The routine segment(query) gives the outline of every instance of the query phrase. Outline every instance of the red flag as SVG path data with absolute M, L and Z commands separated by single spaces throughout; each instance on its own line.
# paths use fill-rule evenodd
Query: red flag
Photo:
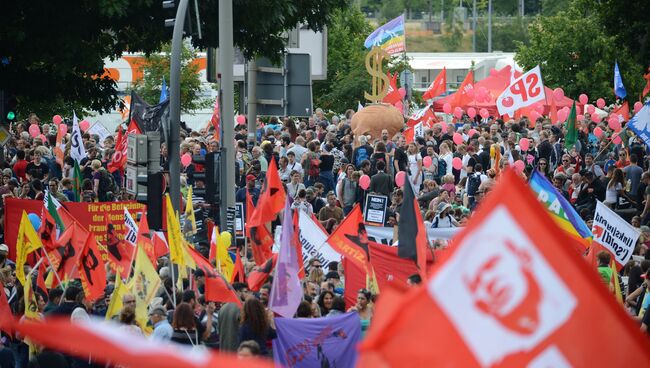
M 250 291 L 259 291 L 261 287 L 268 279 L 272 271 L 275 266 L 277 259 L 277 254 L 273 254 L 273 256 L 266 261 L 263 266 L 256 266 L 250 273 L 247 280 Z
M 61 280 L 65 280 L 66 276 L 71 279 L 76 278 L 75 266 L 77 265 L 85 245 L 89 232 L 76 222 L 74 222 L 72 226 L 68 227 L 61 235 L 57 242 L 58 246 L 55 251 L 49 253 L 55 270 L 58 274 Z
M 368 248 L 368 239 L 360 206 L 357 203 L 350 213 L 344 219 L 336 229 L 330 236 L 327 241 L 332 247 L 337 252 L 365 270 L 368 270 L 369 253 Z
M 257 205 L 251 217 L 246 226 L 255 227 L 263 225 L 274 220 L 279 211 L 283 209 L 286 196 L 285 191 L 279 176 L 275 159 L 271 159 L 268 168 L 262 191 L 258 200 Z
M 110 161 L 107 165 L 107 170 L 112 173 L 123 168 L 126 163 L 127 155 L 127 151 L 128 145 L 126 137 L 128 133 L 124 134 L 122 129 L 120 125 L 117 137 L 115 141 L 115 151 Z
M 13 335 L 13 329 L 14 319 L 13 314 L 8 302 L 3 283 L 0 280 L 0 331 L 3 331 L 9 335 Z
M 413 261 L 408 259 L 399 258 L 397 248 L 381 244 L 371 242 L 369 247 L 371 258 L 370 262 L 374 270 L 378 285 L 383 297 L 383 289 L 390 283 L 395 282 L 406 287 L 406 281 L 409 276 L 418 273 L 418 269 Z M 427 267 L 433 266 L 433 259 L 430 254 L 427 260 Z M 346 279 L 348 277 L 346 269 Z
M 82 253 L 78 260 L 78 270 L 85 296 L 89 301 L 93 302 L 103 296 L 106 285 L 106 271 L 105 264 L 98 249 L 94 234 L 88 232 Z
M 234 266 L 234 271 L 230 282 L 232 283 L 237 281 L 240 282 L 245 282 L 245 273 L 239 250 L 236 250 L 236 256 Z
M 458 89 L 454 96 L 452 107 L 462 107 L 474 103 L 474 97 L 469 97 L 468 91 L 473 89 L 474 86 L 473 71 L 470 71 L 465 78 L 461 85 Z
M 422 98 L 423 100 L 432 99 L 438 96 L 446 91 L 446 67 L 443 67 L 443 69 L 434 80 L 423 95 Z
M 218 274 L 215 267 L 211 265 L 211 263 L 200 254 L 197 250 L 192 247 L 187 247 L 189 253 L 195 262 L 198 268 L 202 270 L 205 273 L 206 277 L 214 277 L 218 276 Z
M 250 194 L 247 191 L 247 206 L 246 210 L 247 220 L 247 225 L 246 227 L 250 241 L 253 258 L 256 265 L 261 266 L 272 256 L 272 246 L 275 241 L 265 225 L 254 227 L 250 225 L 252 215 L 255 210 Z
M 134 247 L 127 242 L 120 239 L 117 231 L 114 226 L 110 221 L 109 216 L 105 215 L 105 220 L 107 228 L 106 243 L 106 249 L 110 267 L 114 272 L 119 273 L 122 278 L 126 280 L 129 276 L 129 273 L 134 255 Z
M 441 262 L 437 263 L 425 287 L 411 290 L 404 298 L 388 298 L 391 308 L 383 308 L 380 297 L 373 319 L 373 326 L 359 348 L 363 357 L 361 367 L 372 366 L 439 366 L 476 367 L 480 366 L 527 367 L 650 366 L 650 356 L 647 339 L 606 289 L 596 273 L 566 244 L 570 241 L 514 171 L 508 171 L 485 199 L 466 227 L 454 238 L 454 245 Z M 400 312 L 387 314 L 381 310 Z
M 137 246 L 141 246 L 154 266 L 156 264 L 157 260 L 155 249 L 150 233 L 147 217 L 145 212 L 143 209 L 138 227 L 138 232 L 136 240 Z
M 169 247 L 164 234 L 161 232 L 154 232 L 152 241 L 153 241 L 154 250 L 154 254 L 156 259 L 165 255 L 169 254 Z
M 273 367 L 272 363 L 253 358 L 245 360 L 238 359 L 235 355 L 215 352 L 208 349 L 199 350 L 168 342 L 148 339 L 141 335 L 126 333 L 117 325 L 92 321 L 80 323 L 72 323 L 69 318 L 53 318 L 40 322 L 27 321 L 16 325 L 17 332 L 42 346 L 87 360 L 90 355 L 92 359 L 105 364 L 110 363 L 116 366 L 123 366 L 143 368 L 177 368 L 236 367 L 240 368 Z
M 403 133 L 403 135 L 407 144 L 413 143 L 414 141 L 414 128 L 412 127 L 408 127 L 410 128 L 405 129 Z
M 390 82 L 387 94 L 383 99 L 382 102 L 387 103 L 394 105 L 402 100 L 402 96 L 399 92 L 397 85 L 397 72 L 393 75 L 389 72 L 387 72 Z
M 36 286 L 39 291 L 45 295 L 48 295 L 46 283 L 45 285 L 45 275 L 47 268 L 46 263 L 46 259 L 43 259 L 43 260 L 39 266 L 37 275 Z
M 622 105 L 614 109 L 615 110 L 611 113 L 617 115 L 618 115 L 619 119 L 620 122 L 629 121 L 630 117 L 629 106 L 627 101 L 624 101 Z
M 142 133 L 135 119 L 131 119 L 126 132 L 126 135 L 131 134 L 142 134 Z
M 57 247 L 56 240 L 57 229 L 56 222 L 44 204 L 41 215 L 41 225 L 38 230 L 38 232 L 44 247 L 48 252 L 53 250 Z M 73 217 L 62 204 L 56 211 L 60 218 L 64 229 L 58 229 L 62 232 L 73 224 L 75 220 Z
M 236 294 L 234 290 L 223 277 L 221 275 L 214 277 L 206 277 L 205 284 L 205 300 L 209 302 L 224 302 L 222 303 L 231 302 L 236 303 L 241 306 L 241 300 Z
M 357 302 L 357 296 L 360 289 L 365 289 L 367 282 L 367 274 L 365 269 L 349 259 L 344 257 L 342 260 L 343 269 L 345 270 L 345 284 L 343 297 L 347 308 L 354 306 Z
M 553 96 L 551 99 L 551 103 L 549 115 L 550 119 L 552 124 L 557 124 L 558 122 L 557 108 L 556 104 L 555 99 Z

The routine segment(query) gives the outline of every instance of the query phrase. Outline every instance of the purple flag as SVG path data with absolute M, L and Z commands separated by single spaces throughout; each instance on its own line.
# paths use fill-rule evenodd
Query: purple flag
M 331 317 L 315 318 L 299 318 L 295 319 L 275 318 L 277 338 L 273 340 L 273 351 L 275 364 L 287 367 L 315 368 L 328 367 L 355 367 L 358 354 L 356 347 L 361 337 L 361 325 L 358 313 L 347 313 Z
M 292 212 L 288 196 L 285 205 L 282 231 L 280 241 L 280 248 L 276 268 L 276 272 L 273 281 L 269 304 L 272 311 L 283 317 L 289 318 L 293 317 L 302 299 L 302 290 L 300 281 L 298 275 L 299 271 L 298 266 L 299 263 L 296 252 L 291 243 L 293 236 L 293 227 Z

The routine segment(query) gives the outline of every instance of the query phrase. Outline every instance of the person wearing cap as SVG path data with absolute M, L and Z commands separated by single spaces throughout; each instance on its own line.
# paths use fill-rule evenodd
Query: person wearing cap
M 443 202 L 438 205 L 437 213 L 431 223 L 431 228 L 445 228 L 458 227 L 459 223 L 456 220 L 450 213 L 452 207 L 450 203 Z
M 255 185 L 256 181 L 256 177 L 249 173 L 246 177 L 246 186 L 238 190 L 235 197 L 236 202 L 238 202 L 246 204 L 247 199 L 246 198 L 247 193 L 250 194 L 253 204 L 256 205 L 260 195 L 260 191 Z
M 9 250 L 8 245 L 3 243 L 4 244 L 0 244 L 0 269 L 4 268 L 4 267 L 8 266 L 15 270 L 16 266 L 14 262 L 8 258 L 8 256 Z
M 157 340 L 166 341 L 170 340 L 173 333 L 173 329 L 169 322 L 167 318 L 167 313 L 163 306 L 158 306 L 153 308 L 149 313 L 149 318 L 154 328 L 154 329 L 150 337 L 153 340 Z

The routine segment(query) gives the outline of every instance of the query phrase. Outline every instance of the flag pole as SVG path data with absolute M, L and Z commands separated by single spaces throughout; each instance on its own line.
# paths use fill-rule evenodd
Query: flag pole
M 62 286 L 64 293 L 66 289 L 66 287 L 61 280 L 58 274 L 54 269 L 52 262 L 46 249 L 44 248 L 46 247 L 42 247 L 44 253 L 49 263 L 53 273 L 59 283 Z
M 171 258 L 170 260 L 170 265 L 169 263 L 172 282 L 172 294 L 174 307 L 176 308 L 177 304 L 176 297 L 176 284 L 174 268 L 174 263 L 171 262 Z

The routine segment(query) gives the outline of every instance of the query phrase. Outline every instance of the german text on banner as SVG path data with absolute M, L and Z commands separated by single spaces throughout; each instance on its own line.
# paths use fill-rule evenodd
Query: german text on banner
M 500 115 L 509 115 L 514 116 L 514 112 L 519 109 L 533 104 L 539 101 L 545 100 L 545 96 L 544 87 L 542 79 L 540 66 L 535 67 L 512 82 L 499 96 L 496 100 L 498 111 Z
M 405 51 L 405 38 L 404 15 L 401 15 L 379 27 L 369 35 L 365 41 L 364 46 L 369 49 L 373 47 L 379 47 L 385 50 L 389 55 L 400 53 Z
M 356 346 L 360 339 L 361 331 L 360 319 L 357 313 L 348 313 L 332 317 L 326 317 L 311 319 L 302 318 L 296 319 L 276 318 L 275 322 L 277 330 L 277 339 L 273 340 L 273 353 L 276 364 L 286 367 L 317 368 L 324 367 L 354 367 L 357 359 L 357 354 Z
M 298 211 L 299 220 L 298 233 L 302 249 L 303 263 L 307 269 L 308 261 L 312 258 L 317 258 L 321 263 L 323 268 L 327 268 L 328 264 L 333 261 L 340 262 L 341 258 L 340 254 L 335 251 L 327 242 L 328 235 L 315 221 L 311 216 L 303 211 Z
M 599 244 L 611 252 L 614 256 L 614 258 L 619 267 L 624 265 L 629 261 L 631 257 L 640 234 L 636 229 L 601 202 L 597 202 L 596 210 L 592 227 L 592 232 L 594 236 L 593 241 Z

